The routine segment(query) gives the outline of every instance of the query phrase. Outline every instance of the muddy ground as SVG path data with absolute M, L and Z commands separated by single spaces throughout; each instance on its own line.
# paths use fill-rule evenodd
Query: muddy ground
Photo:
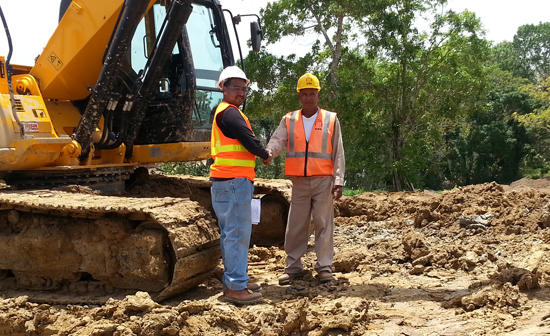
M 548 254 L 550 243 L 550 180 L 521 179 L 507 187 L 493 183 L 463 187 L 443 192 L 366 193 L 344 198 L 336 204 L 335 252 L 335 282 L 320 285 L 313 272 L 287 286 L 279 286 L 276 279 L 283 271 L 285 254 L 281 247 L 253 247 L 250 251 L 249 276 L 263 284 L 264 303 L 252 306 L 238 307 L 223 301 L 220 277 L 222 264 L 214 275 L 195 289 L 157 304 L 146 292 L 115 294 L 109 298 L 86 295 L 71 295 L 0 288 L 0 335 L 298 335 L 550 335 L 550 261 Z M 177 196 L 178 190 L 164 178 L 140 187 L 150 197 Z M 304 261 L 310 271 L 316 261 L 312 240 Z

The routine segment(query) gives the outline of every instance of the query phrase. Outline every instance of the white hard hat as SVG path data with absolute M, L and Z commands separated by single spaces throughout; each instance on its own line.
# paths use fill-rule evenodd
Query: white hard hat
M 245 73 L 239 67 L 235 66 L 227 66 L 220 74 L 220 76 L 217 84 L 218 88 L 223 89 L 223 85 L 225 81 L 231 78 L 237 78 L 242 79 L 246 81 L 246 84 L 249 84 L 250 80 L 246 77 Z

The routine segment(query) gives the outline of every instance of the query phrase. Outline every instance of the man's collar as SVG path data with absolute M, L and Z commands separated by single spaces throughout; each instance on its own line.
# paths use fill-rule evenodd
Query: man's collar
M 300 114 L 305 117 L 308 118 L 310 118 L 316 114 L 320 111 L 320 107 L 317 107 L 317 111 L 311 115 L 312 116 L 306 117 L 303 113 L 303 109 L 300 109 Z

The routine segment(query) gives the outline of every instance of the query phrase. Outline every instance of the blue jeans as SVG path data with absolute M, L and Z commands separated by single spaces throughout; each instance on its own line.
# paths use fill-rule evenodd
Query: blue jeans
M 248 253 L 252 228 L 251 207 L 251 203 L 254 187 L 252 182 L 246 178 L 235 178 L 227 181 L 213 181 L 211 189 L 213 207 L 217 217 L 219 226 L 221 230 L 220 242 L 224 267 L 223 285 L 224 289 L 228 288 L 232 290 L 242 290 L 247 288 L 248 278 Z

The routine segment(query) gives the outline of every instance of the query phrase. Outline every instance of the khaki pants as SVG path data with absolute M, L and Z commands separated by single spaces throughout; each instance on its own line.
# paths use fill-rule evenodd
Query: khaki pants
M 314 267 L 315 271 L 319 272 L 324 271 L 331 271 L 334 256 L 333 237 L 334 218 L 332 192 L 333 184 L 333 176 L 320 176 L 316 177 L 292 177 L 292 193 L 291 204 L 285 236 L 285 243 L 284 247 L 287 254 L 285 272 L 290 274 L 297 273 L 303 270 L 303 265 L 300 258 L 305 254 L 308 245 L 309 233 L 309 226 L 312 219 L 315 232 L 315 250 L 317 258 L 317 262 Z

